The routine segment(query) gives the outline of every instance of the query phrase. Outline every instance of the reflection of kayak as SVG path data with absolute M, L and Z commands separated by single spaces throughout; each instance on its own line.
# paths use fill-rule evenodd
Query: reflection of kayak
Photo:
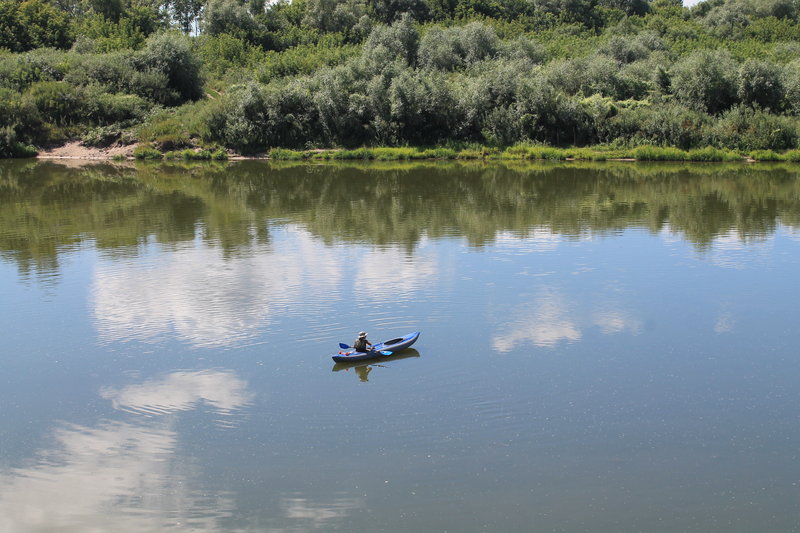
M 404 359 L 420 357 L 420 353 L 415 348 L 411 348 L 390 356 L 383 356 L 378 359 L 371 359 L 360 361 L 355 361 L 339 362 L 335 363 L 332 369 L 333 372 L 337 372 L 343 370 L 348 370 L 352 368 L 358 368 L 371 365 L 382 366 L 378 363 L 388 363 Z
M 403 352 L 387 356 L 384 355 L 377 358 L 372 358 L 360 361 L 353 361 L 339 362 L 335 363 L 332 369 L 333 372 L 338 372 L 343 370 L 356 369 L 369 366 L 382 366 L 382 363 L 390 363 L 401 360 L 411 358 L 420 358 L 420 353 L 415 349 L 411 348 L 403 351 Z
M 395 353 L 405 349 L 411 346 L 418 338 L 421 332 L 414 332 L 401 337 L 395 338 L 373 345 L 373 349 L 368 352 L 358 352 L 352 351 L 333 355 L 332 357 L 335 362 L 351 362 L 390 357 Z M 388 354 L 383 352 L 389 352 Z

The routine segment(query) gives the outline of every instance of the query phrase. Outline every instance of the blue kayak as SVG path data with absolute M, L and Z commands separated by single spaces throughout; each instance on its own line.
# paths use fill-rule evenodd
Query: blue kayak
M 360 361 L 383 357 L 387 357 L 407 348 L 414 344 L 420 335 L 420 332 L 414 332 L 401 337 L 395 338 L 379 343 L 373 345 L 373 349 L 368 352 L 354 352 L 356 351 L 342 352 L 331 357 L 336 362 L 351 362 Z

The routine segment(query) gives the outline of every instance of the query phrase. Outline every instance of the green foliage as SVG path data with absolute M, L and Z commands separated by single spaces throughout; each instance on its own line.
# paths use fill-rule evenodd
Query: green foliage
M 203 70 L 207 75 L 222 78 L 230 71 L 240 71 L 244 69 L 254 69 L 264 58 L 264 53 L 257 47 L 249 43 L 242 38 L 227 34 L 215 35 L 217 36 L 206 35 L 200 36 L 196 42 L 196 50 L 197 56 L 202 65 Z
M 768 149 L 783 150 L 797 147 L 800 136 L 800 123 L 797 117 L 782 116 L 771 114 L 765 111 L 742 106 L 738 106 L 723 114 L 711 130 L 710 135 L 715 144 L 747 151 Z
M 429 11 L 428 4 L 423 0 L 372 0 L 371 5 L 371 15 L 379 21 L 385 23 L 392 23 L 405 17 L 410 17 L 416 20 L 426 20 L 429 16 Z
M 442 28 L 434 27 L 429 30 L 421 40 L 418 53 L 420 66 L 425 68 L 451 71 L 497 55 L 499 48 L 499 39 L 492 29 L 479 22 L 472 22 L 462 27 Z
M 792 162 L 800 162 L 800 150 L 790 150 L 783 154 L 783 156 L 784 160 Z
M 676 62 L 672 72 L 672 87 L 677 98 L 692 108 L 715 114 L 727 109 L 736 101 L 737 87 L 737 68 L 734 60 L 727 51 L 711 50 L 699 50 Z
M 227 155 L 223 150 L 221 153 L 218 151 L 213 152 L 201 149 L 199 150 L 187 148 L 179 151 L 167 151 L 160 155 L 164 158 L 162 159 L 171 160 L 198 161 L 223 160 L 227 159 Z M 154 157 L 143 157 L 146 159 L 151 159 Z M 224 159 L 221 154 L 225 154 Z
M 4 54 L 0 51 L 0 87 L 11 89 L 21 92 L 28 88 L 33 83 L 39 81 L 61 81 L 69 67 L 69 54 L 55 49 L 43 48 L 20 54 Z
M 211 159 L 217 161 L 227 161 L 229 158 L 228 153 L 222 148 L 218 148 L 211 152 Z
M 97 87 L 91 87 L 83 94 L 83 116 L 90 122 L 94 124 L 105 125 L 124 122 L 133 123 L 141 122 L 147 115 L 152 105 L 141 97 L 136 95 L 120 93 L 109 93 Z
M 331 150 L 303 151 L 275 148 L 268 152 L 268 157 L 273 160 L 292 161 L 299 161 L 308 159 L 327 160 L 365 160 L 388 161 L 434 159 L 455 159 L 458 154 L 455 150 L 447 148 L 434 148 L 422 150 L 406 147 L 375 147 L 369 148 L 363 147 L 352 150 Z
M 162 159 L 163 155 L 162 153 L 151 146 L 145 145 L 140 145 L 135 148 L 133 152 L 133 156 L 137 159 L 142 160 L 158 160 Z
M 69 24 L 69 19 L 66 13 L 54 7 L 43 0 L 28 0 L 24 1 L 2 0 L 0 4 L 0 49 L 4 48 L 12 51 L 19 52 L 43 47 L 68 48 L 72 43 L 72 39 Z
M 642 59 L 648 56 L 650 51 L 645 45 L 629 38 L 618 36 L 614 36 L 604 45 L 599 48 L 599 52 L 615 60 L 620 63 L 631 63 L 637 60 Z
M 305 152 L 286 149 L 278 148 L 272 148 L 268 153 L 268 157 L 273 160 L 292 161 L 297 161 L 302 160 L 307 158 L 311 155 Z
M 362 0 L 307 0 L 305 4 L 305 15 L 303 19 L 303 24 L 325 32 L 353 32 L 358 34 L 366 29 L 368 17 L 367 15 L 368 7 L 367 3 Z
M 772 150 L 755 150 L 749 153 L 749 157 L 756 161 L 780 161 L 784 158 L 779 154 Z
M 324 41 L 319 43 L 299 45 L 280 53 L 271 51 L 262 56 L 256 68 L 256 74 L 258 81 L 265 83 L 283 77 L 310 74 L 317 70 L 327 66 L 333 66 L 345 63 L 349 59 L 354 57 L 361 53 L 361 49 L 353 45 L 341 45 L 331 44 Z
M 81 142 L 84 146 L 99 147 L 107 147 L 121 139 L 123 137 L 124 131 L 120 126 L 115 124 L 116 125 L 102 126 L 92 128 L 85 132 L 81 137 Z
M 615 146 L 677 147 L 691 159 L 716 160 L 734 157 L 720 147 L 742 151 L 792 149 L 798 146 L 800 103 L 800 26 L 793 0 L 713 0 L 689 9 L 672 0 L 431 0 L 299 0 L 269 4 L 259 0 L 182 0 L 163 3 L 89 0 L 0 0 L 0 46 L 11 51 L 0 51 L 0 117 L 22 145 L 76 136 L 95 146 L 125 140 L 135 131 L 140 141 L 180 156 L 201 141 L 252 154 L 276 148 L 404 146 L 458 146 L 441 157 L 488 157 L 486 150 L 500 152 L 507 146 L 525 146 L 527 157 L 614 158 L 619 154 L 562 147 L 611 142 Z M 420 158 L 420 151 L 376 152 L 369 148 L 336 157 Z
M 149 36 L 157 31 L 166 29 L 164 18 L 155 8 L 146 6 L 131 6 L 115 19 L 101 13 L 88 14 L 80 18 L 74 23 L 75 33 L 79 36 L 74 47 L 81 51 L 98 53 L 141 48 Z
M 708 145 L 707 147 L 689 150 L 686 158 L 688 161 L 705 162 L 716 162 L 737 161 L 741 161 L 742 159 L 741 155 L 729 150 L 722 150 Z
M 570 154 L 565 150 L 548 146 L 540 145 L 517 145 L 506 150 L 505 154 L 511 158 L 530 159 L 553 160 L 564 160 L 569 158 Z
M 407 14 L 390 26 L 377 26 L 370 34 L 364 46 L 364 57 L 372 69 L 377 71 L 398 58 L 410 65 L 415 64 L 420 40 L 418 30 L 414 25 L 411 17 Z
M 209 0 L 204 8 L 202 29 L 207 35 L 214 36 L 227 34 L 250 40 L 259 31 L 258 24 L 243 4 L 236 0 Z
M 136 128 L 137 138 L 142 142 L 152 143 L 161 150 L 166 151 L 181 149 L 193 145 L 193 140 L 202 137 L 207 137 L 206 118 L 207 110 L 202 101 L 195 103 L 189 103 L 177 108 L 167 108 L 155 113 L 148 115 L 147 120 Z
M 142 87 L 133 88 L 138 78 L 138 73 L 130 53 L 122 52 L 100 54 L 79 54 L 72 58 L 70 69 L 64 74 L 64 80 L 74 86 L 86 86 L 95 85 L 103 87 L 112 92 L 135 92 Z
M 423 150 L 420 158 L 427 159 L 455 159 L 457 156 L 457 152 L 450 148 L 432 148 Z
M 202 80 L 200 74 L 200 64 L 192 49 L 192 43 L 188 38 L 174 33 L 159 33 L 148 38 L 143 49 L 135 56 L 134 61 L 143 78 L 151 77 L 164 82 L 156 84 L 159 90 L 150 95 L 151 99 L 166 105 L 176 105 L 191 100 L 196 100 L 202 96 Z
M 739 67 L 737 95 L 742 103 L 778 111 L 785 92 L 783 85 L 783 74 L 782 69 L 773 63 L 765 60 L 749 59 Z
M 208 140 L 221 143 L 245 153 L 254 153 L 275 146 L 296 146 L 302 142 L 307 132 L 313 134 L 307 124 L 308 118 L 308 110 L 313 109 L 310 95 L 296 86 L 261 85 L 256 83 L 249 83 L 232 89 L 223 100 L 212 107 L 207 115 Z
M 10 126 L 0 127 L 0 158 L 15 158 L 32 157 L 38 153 L 35 148 L 20 141 L 14 128 Z
M 610 142 L 617 139 L 621 139 L 636 144 L 651 144 L 671 146 L 686 149 L 703 144 L 705 128 L 710 121 L 709 117 L 701 113 L 677 104 L 672 103 L 649 106 L 619 107 L 619 113 L 611 117 L 599 126 L 601 141 Z
M 668 147 L 660 147 L 648 145 L 636 147 L 633 151 L 633 157 L 638 160 L 643 161 L 683 161 L 687 159 L 688 154 L 684 151 L 676 148 Z
M 62 126 L 77 123 L 84 115 L 84 101 L 83 94 L 74 87 L 64 82 L 45 81 L 33 83 L 26 92 L 24 97 L 32 102 L 42 119 L 55 125 Z

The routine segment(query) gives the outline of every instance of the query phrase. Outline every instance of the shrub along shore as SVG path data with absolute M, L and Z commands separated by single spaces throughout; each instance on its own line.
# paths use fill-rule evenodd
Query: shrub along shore
M 625 149 L 601 146 L 560 148 L 542 145 L 519 144 L 504 149 L 477 145 L 458 148 L 441 147 L 429 148 L 401 147 L 363 147 L 355 149 L 326 149 L 296 150 L 281 148 L 271 149 L 268 153 L 252 157 L 277 161 L 409 161 L 432 160 L 513 160 L 568 161 L 572 160 L 589 161 L 653 161 L 676 162 L 742 162 L 749 161 L 800 162 L 800 150 L 792 150 L 781 153 L 770 150 L 756 150 L 746 154 L 710 147 L 688 150 L 647 145 Z M 237 158 L 243 158 L 219 148 L 215 150 L 187 149 L 163 153 L 149 145 L 142 145 L 133 150 L 132 157 L 141 160 L 205 160 L 226 161 L 232 155 Z M 118 159 L 127 159 L 127 156 L 117 156 Z
M 0 0 L 0 157 L 30 157 L 43 147 L 78 141 L 89 147 L 136 146 L 135 157 L 146 159 L 222 159 L 231 154 L 269 154 L 274 159 L 630 159 L 655 161 L 796 160 L 800 143 L 800 3 L 793 0 L 707 0 L 686 8 L 677 0 L 303 0 L 206 0 L 153 2 L 140 0 Z
M 544 160 L 557 161 L 576 160 L 599 161 L 622 160 L 647 161 L 720 162 L 753 161 L 777 161 L 800 162 L 800 150 L 792 150 L 780 153 L 770 150 L 756 150 L 746 154 L 710 147 L 689 150 L 645 145 L 627 149 L 600 147 L 559 148 L 541 145 L 529 145 L 521 144 L 502 149 L 494 147 L 476 146 L 458 149 L 447 148 L 378 147 L 372 148 L 317 150 L 294 150 L 277 148 L 269 151 L 267 158 L 282 161 L 331 161 L 344 160 L 387 161 L 412 160 Z

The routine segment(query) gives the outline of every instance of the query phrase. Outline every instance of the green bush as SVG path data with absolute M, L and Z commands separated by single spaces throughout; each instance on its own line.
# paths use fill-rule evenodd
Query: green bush
M 150 146 L 146 145 L 140 145 L 135 148 L 133 152 L 133 156 L 137 159 L 142 160 L 158 160 L 163 158 L 163 154 L 154 148 Z
M 755 150 L 750 152 L 749 157 L 756 161 L 780 161 L 784 159 L 781 155 L 777 153 L 772 150 Z
M 486 148 L 483 147 L 479 148 L 466 148 L 458 151 L 456 158 L 464 160 L 475 160 L 484 159 L 488 157 L 490 153 Z
M 86 146 L 97 147 L 107 147 L 119 140 L 122 135 L 122 129 L 117 125 L 112 125 L 108 126 L 101 126 L 87 130 L 81 137 L 81 143 Z
M 14 128 L 18 135 L 22 135 L 28 141 L 37 135 L 41 128 L 41 120 L 37 109 L 29 98 L 24 98 L 15 91 L 7 89 L 0 88 L 0 123 L 6 127 L 10 127 Z
M 718 113 L 727 109 L 735 103 L 737 98 L 737 77 L 738 65 L 727 50 L 698 50 L 678 61 L 674 66 L 671 75 L 674 93 L 681 102 L 694 109 L 707 111 L 712 114 Z
M 420 67 L 449 71 L 468 66 L 476 62 L 496 55 L 499 50 L 499 40 L 494 30 L 479 22 L 472 22 L 464 26 L 447 28 L 432 27 L 420 41 L 418 53 Z
M 178 34 L 167 32 L 153 35 L 148 38 L 144 47 L 134 58 L 134 62 L 140 73 L 141 80 L 148 81 L 159 80 L 154 86 L 160 86 L 161 90 L 151 95 L 152 99 L 162 104 L 172 106 L 180 104 L 190 100 L 197 100 L 203 95 L 202 88 L 202 79 L 200 73 L 200 64 L 192 49 L 192 44 L 189 38 Z
M 211 159 L 215 161 L 227 161 L 229 158 L 228 154 L 223 148 L 218 148 L 211 153 Z
M 97 54 L 75 54 L 71 59 L 71 66 L 64 76 L 64 81 L 77 86 L 90 86 L 97 85 L 106 88 L 107 92 L 116 93 L 137 93 L 142 89 L 136 85 L 138 73 L 133 61 L 133 55 L 129 50 L 111 53 Z
M 778 111 L 785 93 L 783 82 L 783 71 L 779 66 L 766 60 L 756 59 L 749 59 L 740 66 L 738 74 L 738 81 L 737 96 L 742 103 Z
M 569 158 L 571 154 L 568 150 L 547 146 L 537 145 L 516 145 L 505 150 L 500 156 L 501 158 L 516 159 L 531 159 L 554 160 L 563 160 Z
M 355 57 L 361 53 L 361 48 L 353 45 L 338 45 L 325 42 L 310 44 L 302 44 L 281 52 L 269 51 L 260 58 L 256 67 L 256 76 L 258 81 L 265 83 L 282 77 L 310 74 L 323 67 L 343 64 L 349 59 Z
M 0 47 L 17 52 L 39 48 L 49 47 L 58 48 L 68 48 L 72 42 L 70 31 L 70 22 L 67 13 L 51 5 L 44 0 L 10 1 L 0 1 Z
M 302 160 L 307 158 L 308 154 L 304 152 L 286 149 L 278 148 L 272 148 L 268 153 L 269 159 L 276 160 Z
M 684 161 L 687 157 L 687 153 L 679 149 L 668 147 L 659 147 L 646 145 L 637 147 L 633 151 L 633 157 L 638 160 L 645 161 Z
M 10 126 L 0 127 L 0 158 L 13 158 L 32 157 L 38 153 L 35 148 L 22 142 L 20 142 L 14 129 Z
M 209 107 L 204 119 L 208 133 L 204 136 L 208 141 L 234 148 L 243 153 L 252 154 L 275 146 L 296 147 L 318 140 L 318 136 L 323 135 L 324 128 L 310 126 L 314 106 L 310 99 L 312 95 L 301 86 L 291 85 L 272 84 L 265 86 L 253 82 L 233 89 L 220 101 Z
M 705 129 L 711 119 L 706 114 L 692 110 L 682 105 L 672 103 L 658 105 L 626 108 L 618 107 L 618 113 L 600 124 L 598 128 L 600 139 L 607 142 L 618 141 L 631 143 L 673 146 L 684 149 L 695 147 L 704 143 Z
M 212 153 L 208 150 L 200 150 L 186 149 L 181 152 L 181 157 L 185 160 L 212 160 Z
M 745 152 L 755 150 L 784 150 L 797 147 L 800 139 L 800 123 L 798 117 L 775 115 L 763 110 L 751 108 L 747 106 L 736 106 L 725 113 L 709 129 L 708 134 L 712 139 L 714 144 L 738 149 Z
M 458 155 L 456 151 L 452 149 L 448 148 L 430 148 L 432 149 L 427 149 L 422 152 L 421 157 L 427 159 L 455 159 Z
M 791 150 L 783 154 L 783 158 L 787 161 L 794 162 L 800 162 L 800 150 Z
M 84 116 L 84 103 L 83 94 L 72 86 L 64 82 L 48 81 L 33 83 L 26 92 L 24 97 L 30 100 L 36 108 L 43 120 L 59 126 L 63 126 L 79 122 Z
M 412 65 L 416 62 L 419 43 L 419 34 L 410 15 L 406 12 L 401 18 L 390 26 L 377 26 L 371 32 L 364 46 L 364 57 L 369 68 L 374 72 L 378 72 L 399 58 L 408 65 Z
M 104 145 L 136 128 L 140 140 L 159 150 L 178 152 L 201 143 L 251 153 L 278 147 L 303 150 L 310 146 L 346 147 L 352 150 L 304 154 L 306 158 L 408 159 L 469 157 L 613 159 L 617 152 L 563 148 L 601 143 L 637 147 L 643 157 L 723 161 L 736 155 L 708 146 L 729 148 L 745 153 L 761 150 L 785 151 L 800 146 L 800 60 L 795 59 L 800 31 L 797 8 L 790 0 L 706 2 L 690 10 L 665 0 L 647 4 L 641 0 L 601 0 L 585 2 L 467 0 L 449 4 L 442 1 L 299 0 L 294 3 L 231 0 L 162 3 L 160 9 L 126 1 L 0 0 L 0 45 L 23 53 L 0 50 L 0 124 L 12 128 L 18 144 L 81 137 L 86 144 Z M 188 31 L 200 13 L 205 19 L 197 37 Z M 65 41 L 62 31 L 65 8 L 72 9 Z M 447 145 L 445 152 L 406 147 Z M 74 35 L 82 35 L 70 51 L 41 46 L 69 47 Z M 205 99 L 203 75 L 214 79 Z M 179 24 L 187 35 L 162 30 Z M 686 154 L 641 146 L 678 148 Z M 441 24 L 425 22 L 431 13 Z M 357 150 L 359 146 L 387 147 Z
M 146 6 L 131 6 L 123 11 L 118 11 L 112 15 L 101 13 L 87 13 L 75 20 L 73 27 L 78 38 L 72 48 L 94 52 L 106 52 L 129 49 L 140 49 L 148 36 L 157 31 L 165 29 L 166 20 L 155 8 Z M 95 0 L 95 6 L 117 7 L 122 8 L 121 2 L 115 1 L 102 3 Z
M 82 112 L 87 122 L 102 125 L 106 125 L 123 122 L 138 123 L 145 119 L 151 108 L 151 104 L 139 96 L 129 94 L 107 93 L 95 87 L 86 90 L 83 94 L 83 107 Z
M 689 150 L 685 160 L 699 162 L 713 162 L 736 161 L 741 161 L 742 157 L 737 153 L 727 150 L 723 150 L 713 147 L 706 147 L 702 148 Z
M 374 153 L 365 147 L 352 150 L 342 150 L 331 153 L 331 159 L 342 160 L 367 160 L 374 159 Z

